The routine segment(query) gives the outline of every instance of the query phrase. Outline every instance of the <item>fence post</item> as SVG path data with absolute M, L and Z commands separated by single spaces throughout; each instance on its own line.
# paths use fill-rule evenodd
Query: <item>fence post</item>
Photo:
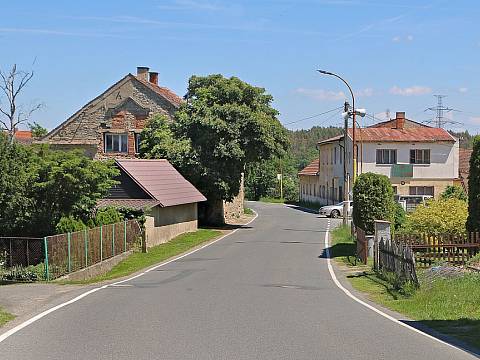
M 115 256 L 115 224 L 116 223 L 112 224 L 112 257 Z
M 127 242 L 127 234 L 126 230 L 127 226 L 127 221 L 124 221 L 124 252 L 126 252 Z
M 85 258 L 85 267 L 89 266 L 88 265 L 88 233 L 87 229 L 84 229 L 84 236 Z
M 100 228 L 100 259 L 102 263 L 103 260 L 103 225 L 101 225 Z
M 70 274 L 71 270 L 71 234 L 69 231 L 67 234 L 68 253 L 68 271 Z
M 47 237 L 44 237 L 44 245 L 45 263 L 45 276 L 47 281 L 49 281 L 49 269 L 48 252 L 48 241 Z

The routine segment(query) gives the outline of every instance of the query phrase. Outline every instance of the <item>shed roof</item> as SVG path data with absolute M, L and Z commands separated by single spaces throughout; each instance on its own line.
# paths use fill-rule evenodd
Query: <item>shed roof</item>
M 163 207 L 173 206 L 178 205 L 205 201 L 207 199 L 189 182 L 165 159 L 117 159 L 116 162 L 119 167 L 137 183 L 140 187 Z
M 318 174 L 319 166 L 319 160 L 318 158 L 314 160 L 308 165 L 297 174 L 299 175 L 314 176 Z

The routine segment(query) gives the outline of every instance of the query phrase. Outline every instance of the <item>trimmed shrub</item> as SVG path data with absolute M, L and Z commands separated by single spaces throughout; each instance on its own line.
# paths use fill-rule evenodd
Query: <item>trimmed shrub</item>
M 401 228 L 404 224 L 406 220 L 406 213 L 402 206 L 399 203 L 395 202 L 394 205 L 394 229 L 397 230 Z
M 374 234 L 374 220 L 385 220 L 394 223 L 394 216 L 395 208 L 393 196 L 393 188 L 387 176 L 371 173 L 364 173 L 359 176 L 356 181 L 353 188 L 353 221 L 355 225 L 363 229 L 369 234 Z
M 124 220 L 124 216 L 114 207 L 104 207 L 106 208 L 99 209 L 96 214 L 94 221 L 97 226 L 111 224 L 120 222 Z
M 468 231 L 472 232 L 476 231 L 480 231 L 480 136 L 475 136 L 473 143 L 473 149 L 470 160 L 470 165 L 468 185 L 469 192 L 468 197 L 468 214 L 467 227 Z
M 454 198 L 465 201 L 467 201 L 467 196 L 464 190 L 460 186 L 452 185 L 454 186 L 449 185 L 451 186 L 447 186 L 443 193 L 441 194 L 441 198 L 445 200 L 447 199 Z
M 57 223 L 56 228 L 56 232 L 57 234 L 61 234 L 69 232 L 71 232 L 80 231 L 88 227 L 82 222 L 82 221 L 71 216 L 65 217 L 61 217 L 60 221 Z

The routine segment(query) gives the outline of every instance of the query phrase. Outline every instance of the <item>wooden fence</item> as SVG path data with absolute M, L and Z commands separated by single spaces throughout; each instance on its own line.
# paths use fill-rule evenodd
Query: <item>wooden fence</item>
M 411 247 L 402 243 L 396 243 L 393 241 L 386 241 L 382 238 L 379 242 L 374 244 L 374 251 L 376 260 L 375 263 L 376 270 L 385 270 L 396 274 L 397 278 L 402 282 L 409 281 L 418 286 L 418 280 L 415 268 L 415 256 Z
M 366 239 L 366 235 L 364 230 L 358 227 L 355 227 L 356 249 L 356 259 L 360 260 L 362 264 L 367 264 L 368 256 L 368 240 Z
M 51 236 L 44 237 L 45 247 L 45 267 L 47 280 L 53 279 L 103 261 L 114 256 L 130 250 L 133 248 L 141 236 L 142 230 L 136 219 L 127 221 L 98 227 L 81 231 Z
M 480 252 L 480 233 L 476 232 L 464 236 L 444 234 L 440 235 L 417 234 L 415 235 L 395 235 L 394 241 L 398 244 L 408 245 L 414 253 L 417 265 L 427 267 L 439 261 L 445 261 L 457 265 L 464 265 L 474 256 Z

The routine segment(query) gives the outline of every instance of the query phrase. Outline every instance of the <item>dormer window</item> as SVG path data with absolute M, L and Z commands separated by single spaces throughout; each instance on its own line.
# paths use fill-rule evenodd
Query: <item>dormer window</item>
M 127 153 L 128 151 L 128 135 L 126 134 L 114 134 L 106 133 L 104 138 L 105 150 L 106 153 L 113 152 Z

